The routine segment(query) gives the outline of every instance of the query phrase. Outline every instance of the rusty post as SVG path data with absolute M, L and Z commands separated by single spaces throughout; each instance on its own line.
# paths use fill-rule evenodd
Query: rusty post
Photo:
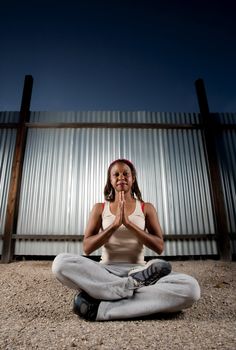
M 6 215 L 5 225 L 3 237 L 2 262 L 7 263 L 11 261 L 14 251 L 14 243 L 12 237 L 16 230 L 17 217 L 19 197 L 20 191 L 22 172 L 24 156 L 27 133 L 27 129 L 25 123 L 29 121 L 30 109 L 30 105 L 33 83 L 33 78 L 30 74 L 25 76 L 21 105 L 20 114 L 20 118 L 17 130 L 16 141 L 12 165 L 11 174 L 10 184 L 9 188 Z
M 227 228 L 228 226 L 227 221 L 227 217 L 224 199 L 222 181 L 221 182 L 220 169 L 218 158 L 216 144 L 217 135 L 219 131 L 216 120 L 215 120 L 213 115 L 210 113 L 208 103 L 204 82 L 201 78 L 195 81 L 196 91 L 199 105 L 201 120 L 203 127 L 203 137 L 205 146 L 206 156 L 208 164 L 210 184 L 211 195 L 213 206 L 214 219 L 216 230 L 218 246 L 218 249 L 221 259 L 226 260 L 231 260 L 230 244 L 230 240 Z

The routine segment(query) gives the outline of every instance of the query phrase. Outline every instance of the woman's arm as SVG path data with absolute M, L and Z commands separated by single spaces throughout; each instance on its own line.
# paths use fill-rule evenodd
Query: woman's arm
M 86 255 L 88 255 L 99 248 L 106 243 L 114 232 L 122 223 L 121 216 L 119 210 L 118 211 L 115 219 L 113 223 L 108 227 L 104 230 L 101 230 L 102 226 L 102 221 L 103 203 L 98 203 L 94 205 L 94 206 L 90 214 L 89 220 L 85 231 L 83 243 L 83 248 Z
M 145 203 L 144 210 L 145 220 L 147 232 L 143 230 L 142 230 L 133 223 L 129 221 L 127 216 L 125 214 L 126 219 L 124 224 L 128 228 L 134 232 L 143 244 L 157 253 L 160 254 L 163 252 L 164 248 L 164 243 L 162 230 L 159 222 L 156 210 L 152 204 L 150 203 Z

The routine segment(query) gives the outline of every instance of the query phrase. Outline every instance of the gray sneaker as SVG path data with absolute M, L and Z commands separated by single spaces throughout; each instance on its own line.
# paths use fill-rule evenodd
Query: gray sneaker
M 134 284 L 135 288 L 139 288 L 143 286 L 146 286 L 154 284 L 161 278 L 167 275 L 171 272 L 172 268 L 170 263 L 166 261 L 158 259 L 153 259 L 148 262 L 145 266 L 141 267 L 135 268 L 129 271 L 128 276 L 132 277 L 134 281 Z

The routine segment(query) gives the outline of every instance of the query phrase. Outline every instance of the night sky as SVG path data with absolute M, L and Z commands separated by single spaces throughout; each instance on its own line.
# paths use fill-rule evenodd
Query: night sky
M 34 77 L 34 83 L 31 107 L 32 111 L 135 110 L 170 112 L 199 112 L 194 83 L 197 78 L 204 78 L 210 110 L 214 112 L 236 112 L 236 0 L 171 0 L 153 1 L 149 0 L 69 1 L 16 1 L 1 1 L 0 44 L 0 111 L 19 111 L 24 78 L 27 73 Z

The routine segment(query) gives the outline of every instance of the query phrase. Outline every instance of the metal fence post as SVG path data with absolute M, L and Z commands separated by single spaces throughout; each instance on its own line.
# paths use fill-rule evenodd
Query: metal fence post
M 217 133 L 219 132 L 219 127 L 216 122 L 213 115 L 210 113 L 207 98 L 204 82 L 201 78 L 195 81 L 196 92 L 198 100 L 201 118 L 201 121 L 203 125 L 203 135 L 208 166 L 209 172 L 212 203 L 213 203 L 214 218 L 216 230 L 218 246 L 218 250 L 220 254 L 221 259 L 227 260 L 231 260 L 230 244 L 230 240 L 229 235 L 227 228 L 227 216 L 224 201 L 223 188 L 220 175 L 220 169 L 218 161 L 218 157 L 217 153 L 216 144 Z
M 10 182 L 7 205 L 5 226 L 4 231 L 3 238 L 2 261 L 3 263 L 7 263 L 11 261 L 14 251 L 14 243 L 12 239 L 12 235 L 16 230 L 17 217 L 19 197 L 23 164 L 25 148 L 27 133 L 27 128 L 24 124 L 29 121 L 30 109 L 30 105 L 33 83 L 33 77 L 30 75 L 26 75 L 25 78 L 21 104 L 20 115 L 20 119 L 17 130 L 16 141 L 12 165 Z

